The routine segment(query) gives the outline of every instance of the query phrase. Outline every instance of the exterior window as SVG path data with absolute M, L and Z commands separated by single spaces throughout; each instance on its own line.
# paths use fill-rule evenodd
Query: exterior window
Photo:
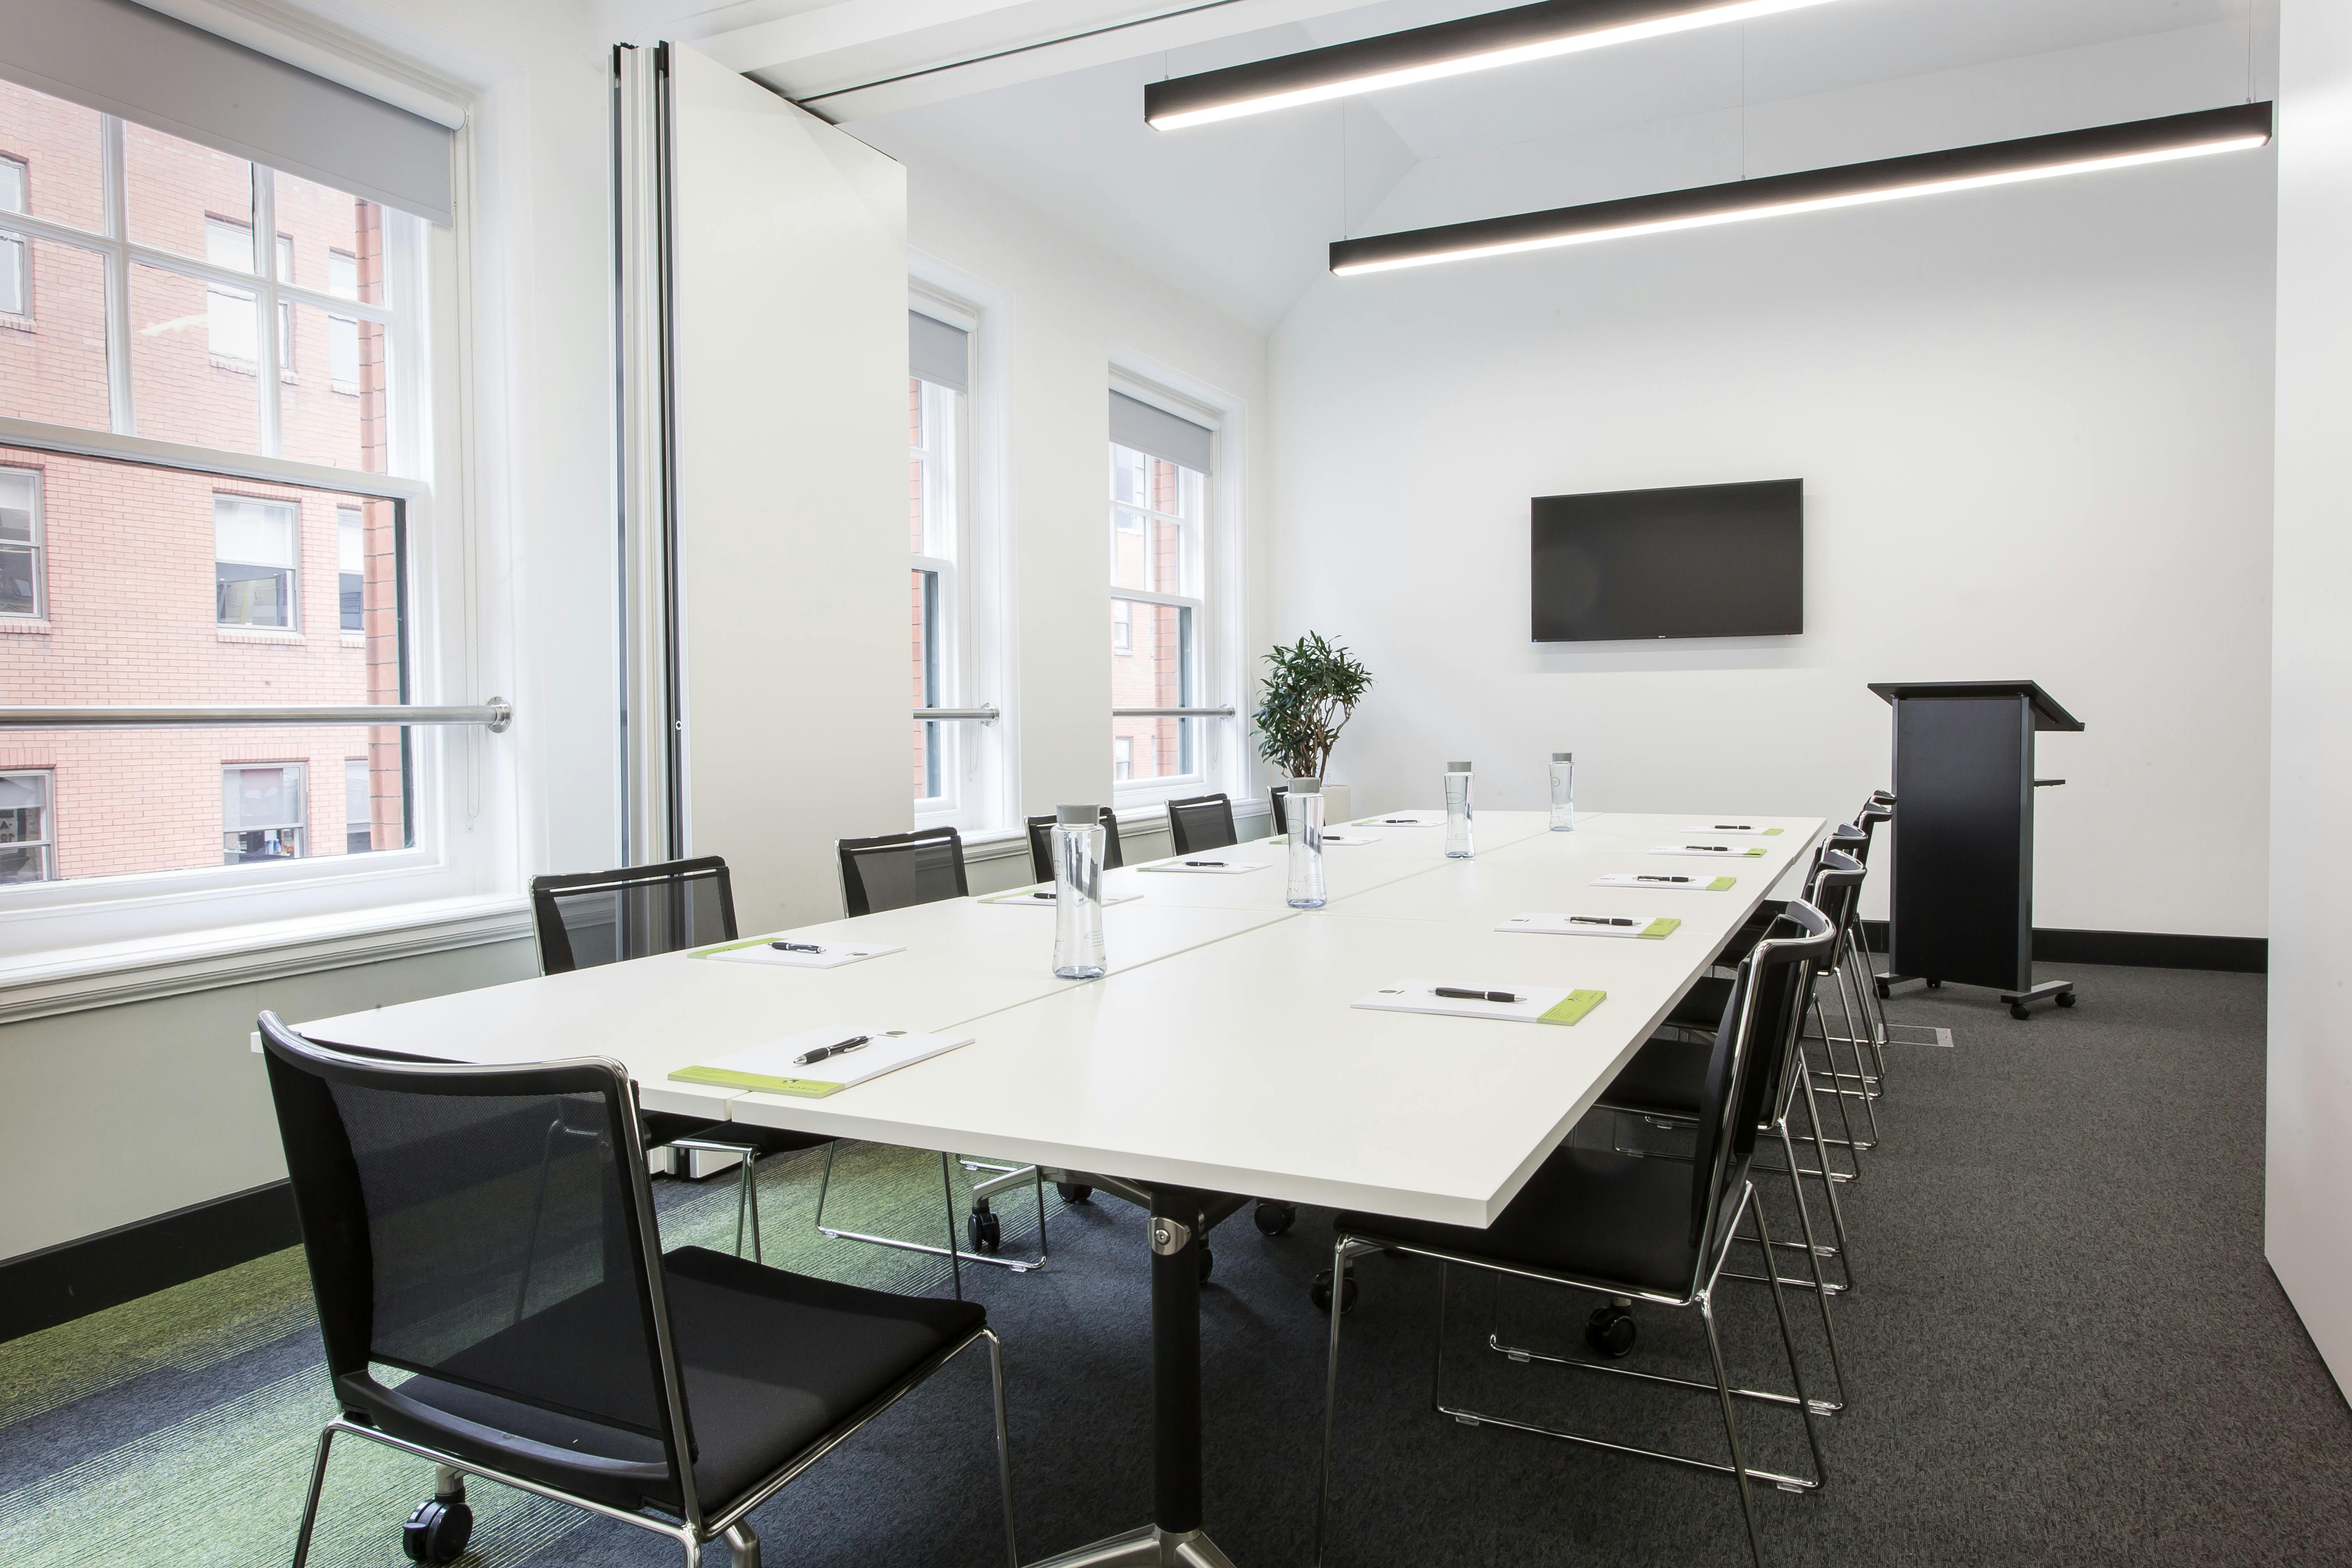
M 1113 708 L 1198 707 L 1204 600 L 1202 563 L 1208 485 L 1206 473 L 1113 441 L 1110 448 L 1111 642 L 1114 658 Z M 1202 773 L 1198 719 L 1113 717 L 1116 777 L 1139 784 L 1195 777 Z
M 292 629 L 296 625 L 294 606 L 299 552 L 299 509 L 293 504 L 232 496 L 215 496 L 214 511 L 217 620 L 220 625 Z
M 46 614 L 41 475 L 33 469 L 0 468 L 0 616 L 38 619 Z
M 278 363 L 282 372 L 290 372 L 292 368 L 293 322 L 293 302 L 281 296 L 278 305 Z M 277 238 L 276 278 L 281 283 L 293 283 L 293 240 L 292 236 L 281 234 Z
M 52 810 L 54 774 L 49 771 L 0 773 L 0 884 L 47 881 L 56 877 L 53 851 Z
M 339 564 L 338 575 L 340 629 L 345 632 L 364 631 L 365 531 L 361 507 L 352 506 L 336 509 Z
M 346 837 L 345 850 L 347 854 L 363 854 L 373 850 L 373 833 L 370 763 L 362 758 L 346 760 L 344 766 Z
M 965 491 L 961 451 L 968 353 L 963 331 L 910 312 L 911 372 L 908 383 L 911 693 L 915 708 L 955 707 L 964 700 L 964 647 Z M 977 742 L 961 722 L 918 720 L 913 721 L 912 791 L 917 808 L 946 817 L 957 810 L 968 750 Z
M 305 768 L 299 764 L 230 767 L 223 769 L 223 849 L 225 863 L 236 864 L 299 858 L 305 854 Z
M 215 286 L 206 289 L 206 321 L 210 351 L 215 358 L 250 366 L 257 362 L 257 329 L 254 294 L 248 290 Z M 251 226 L 208 216 L 205 220 L 205 260 L 216 267 L 248 273 L 253 269 L 253 240 Z
M 0 313 L 28 315 L 26 279 L 26 247 L 23 239 L 0 234 Z M 26 213 L 29 174 L 26 164 L 18 159 L 0 157 L 0 212 Z

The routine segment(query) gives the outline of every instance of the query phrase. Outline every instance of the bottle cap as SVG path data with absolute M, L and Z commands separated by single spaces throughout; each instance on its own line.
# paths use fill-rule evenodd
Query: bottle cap
M 1095 804 L 1059 805 L 1056 810 L 1057 826 L 1094 826 L 1099 823 L 1099 807 Z
M 1291 795 L 1319 795 L 1322 791 L 1322 782 L 1320 778 L 1295 778 L 1286 781 L 1288 791 Z
M 1573 752 L 1556 752 L 1551 754 L 1551 762 L 1556 763 L 1573 763 Z
M 1467 773 L 1473 771 L 1472 763 L 1467 761 L 1448 762 L 1445 771 L 1449 773 Z

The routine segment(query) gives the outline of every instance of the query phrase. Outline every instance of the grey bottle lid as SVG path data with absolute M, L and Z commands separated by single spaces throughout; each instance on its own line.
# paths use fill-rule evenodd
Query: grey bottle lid
M 1059 826 L 1094 826 L 1099 823 L 1099 805 L 1091 804 L 1079 805 L 1063 805 L 1056 807 L 1056 821 Z
M 1321 778 L 1293 778 L 1286 782 L 1289 793 L 1293 795 L 1321 795 L 1323 786 Z
M 1573 753 L 1567 752 L 1556 752 L 1551 754 L 1550 760 L 1554 763 L 1572 763 L 1574 759 Z
M 1473 772 L 1473 764 L 1467 761 L 1448 762 L 1445 771 L 1449 773 L 1466 773 Z

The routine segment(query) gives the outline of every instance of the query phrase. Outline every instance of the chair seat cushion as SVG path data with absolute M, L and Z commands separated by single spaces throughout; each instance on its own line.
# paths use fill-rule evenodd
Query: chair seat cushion
M 1685 1160 L 1650 1159 L 1563 1146 L 1547 1160 L 1490 1227 L 1480 1229 L 1349 1212 L 1337 1216 L 1338 1231 L 1379 1245 L 1423 1248 L 1458 1258 L 1679 1297 L 1692 1289 L 1698 1251 L 1691 1240 L 1694 1166 Z
M 1696 1118 L 1703 1103 L 1705 1076 L 1713 1048 L 1709 1043 L 1657 1036 L 1647 1042 L 1603 1092 L 1598 1103 L 1601 1109 L 1687 1118 Z
M 926 1362 L 985 1326 L 985 1310 L 975 1302 L 900 1296 L 802 1276 L 699 1247 L 683 1247 L 665 1255 L 670 1313 L 696 1446 L 695 1480 L 705 1512 L 718 1512 L 874 1402 Z M 642 1434 L 512 1401 L 460 1383 L 426 1374 L 402 1383 L 393 1395 L 492 1430 L 582 1456 L 659 1466 L 663 1445 Z M 592 1366 L 599 1349 L 565 1331 L 601 1317 L 589 1303 L 608 1287 L 596 1287 L 537 1312 L 445 1362 L 452 1375 L 491 1384 L 502 1367 L 556 1357 Z M 449 1433 L 422 1430 L 346 1379 L 345 1401 L 398 1436 L 474 1452 L 486 1462 L 622 1508 L 680 1506 L 673 1487 L 618 1476 L 568 1473 L 560 1455 L 525 1463 L 480 1445 L 448 1445 Z

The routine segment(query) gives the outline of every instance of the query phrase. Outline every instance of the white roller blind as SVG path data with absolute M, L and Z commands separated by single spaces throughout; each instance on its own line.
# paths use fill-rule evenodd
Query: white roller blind
M 127 0 L 0 0 L 0 78 L 446 224 L 452 221 L 452 132 L 445 125 Z
M 1203 473 L 1211 472 L 1213 434 L 1211 429 L 1115 391 L 1109 393 L 1109 430 L 1111 441 Z
M 228 497 L 215 497 L 215 560 L 244 564 L 290 567 L 295 566 L 295 509 L 289 505 Z
M 963 393 L 969 392 L 969 335 L 962 330 L 918 311 L 908 311 L 910 373 L 918 378 Z

